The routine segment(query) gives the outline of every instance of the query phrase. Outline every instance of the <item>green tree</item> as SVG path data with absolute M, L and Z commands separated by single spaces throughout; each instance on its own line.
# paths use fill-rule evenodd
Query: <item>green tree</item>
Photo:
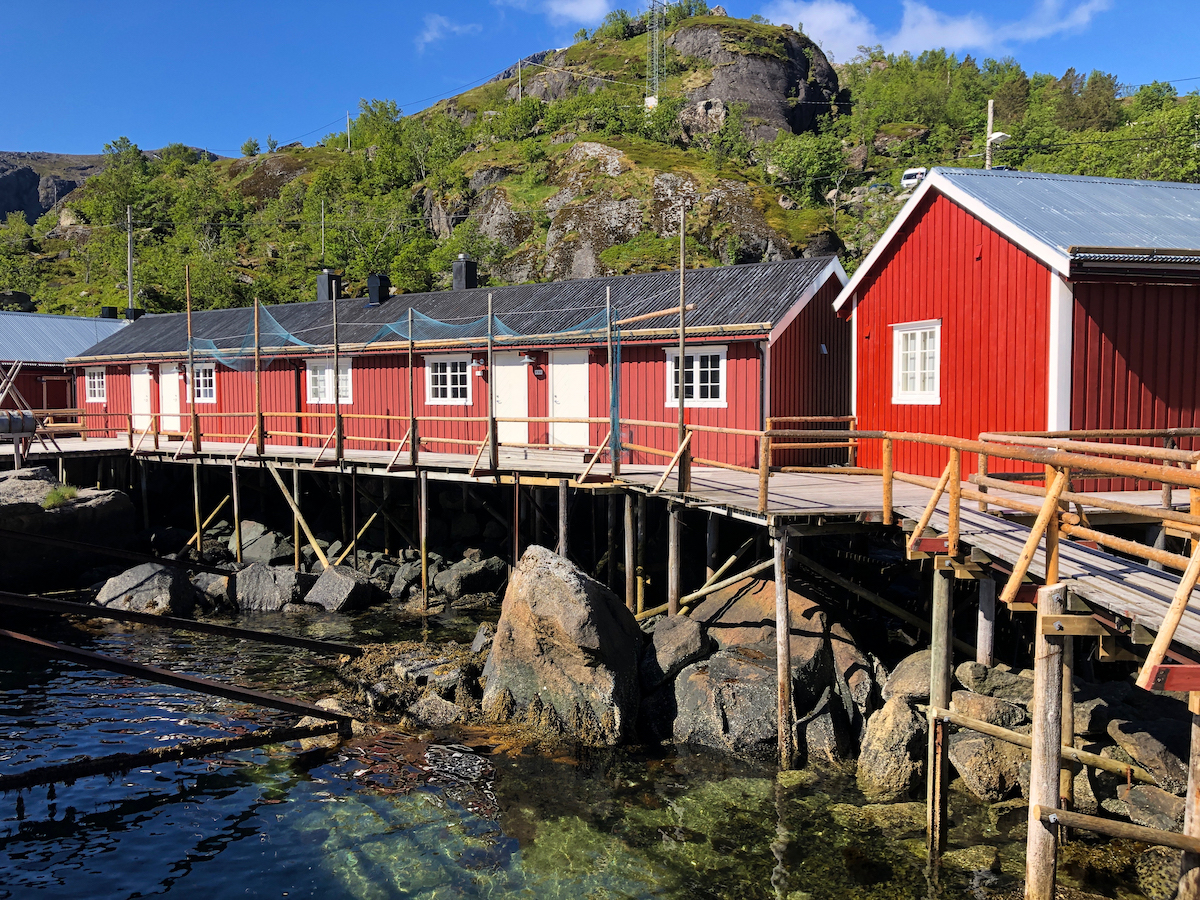
M 260 146 L 258 142 L 255 138 L 251 137 L 241 145 L 241 151 L 244 157 L 254 157 L 258 155 L 260 151 Z
M 275 153 L 279 145 L 277 140 L 273 138 L 272 134 L 268 134 L 267 139 L 267 143 L 268 153 Z

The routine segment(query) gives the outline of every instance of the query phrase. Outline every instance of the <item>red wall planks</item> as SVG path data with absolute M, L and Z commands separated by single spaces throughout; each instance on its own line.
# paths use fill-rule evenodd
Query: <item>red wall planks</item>
M 1099 429 L 1195 427 L 1200 423 L 1197 406 L 1200 401 L 1200 372 L 1195 363 L 1200 351 L 1200 318 L 1197 314 L 1200 286 L 1194 285 L 1102 282 L 1088 283 L 1074 284 L 1073 363 L 1071 422 L 1072 429 Z M 1114 480 L 1095 483 L 1098 490 L 1151 489 L 1150 483 Z M 1183 449 L 1193 449 L 1193 439 L 1183 438 L 1178 441 Z
M 1042 264 L 946 198 L 932 193 L 896 238 L 889 253 L 859 291 L 856 318 L 858 410 L 860 429 L 920 432 L 974 438 L 989 430 L 1043 430 L 1047 423 L 1047 388 L 1049 272 Z M 941 319 L 940 405 L 900 405 L 892 403 L 893 353 L 892 324 Z M 937 476 L 946 464 L 947 452 L 940 448 L 900 442 L 894 450 L 897 470 Z M 880 465 L 880 442 L 870 440 L 859 451 L 865 465 Z M 994 460 L 992 468 L 1014 470 L 1025 466 Z M 965 473 L 976 468 L 973 454 L 963 460 Z
M 832 306 L 842 286 L 836 278 L 831 278 L 770 347 L 770 416 L 845 416 L 851 414 L 851 325 L 837 316 Z M 773 454 L 774 465 L 812 465 L 845 462 L 846 451 L 783 451 Z M 783 422 L 777 428 L 800 428 L 847 427 Z M 827 352 L 821 353 L 822 344 Z
M 59 379 L 71 373 L 62 366 L 39 366 L 31 364 L 24 364 L 17 376 L 15 387 L 33 409 L 60 409 L 71 408 L 71 385 L 67 382 Z M 4 409 L 15 409 L 20 405 L 13 396 L 8 396 L 0 405 Z M 0 365 L 0 373 L 7 369 L 9 364 Z M 52 378 L 56 380 L 39 380 Z

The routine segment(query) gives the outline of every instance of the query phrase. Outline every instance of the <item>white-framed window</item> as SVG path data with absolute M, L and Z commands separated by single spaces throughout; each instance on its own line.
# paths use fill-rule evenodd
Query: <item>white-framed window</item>
M 471 405 L 470 355 L 455 355 L 450 356 L 427 357 L 425 364 L 425 402 L 430 405 Z
M 312 404 L 334 404 L 333 359 L 306 360 L 307 376 L 307 403 Z M 338 394 L 337 401 L 343 405 L 352 403 L 352 368 L 350 359 L 339 359 L 337 385 Z
M 697 347 L 685 355 L 684 370 L 684 392 L 685 407 L 727 407 L 726 357 L 728 349 L 724 346 Z M 678 350 L 667 349 L 667 365 L 666 406 L 677 406 L 679 399 L 679 357 Z
M 893 325 L 893 404 L 928 405 L 940 405 L 940 320 L 923 321 Z
M 106 402 L 106 368 L 89 368 L 85 370 L 86 386 L 86 402 Z
M 196 391 L 192 392 L 190 380 L 187 376 L 187 366 L 184 367 L 184 381 L 188 387 L 188 393 L 196 403 L 217 403 L 217 367 L 215 362 L 197 362 L 196 367 Z

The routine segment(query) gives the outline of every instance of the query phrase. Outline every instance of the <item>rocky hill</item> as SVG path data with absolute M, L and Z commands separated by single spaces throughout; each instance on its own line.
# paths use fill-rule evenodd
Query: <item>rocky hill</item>
M 22 212 L 31 223 L 53 208 L 54 204 L 85 183 L 87 179 L 101 170 L 105 161 L 103 155 L 74 155 L 37 152 L 0 152 L 0 220 L 12 212 Z

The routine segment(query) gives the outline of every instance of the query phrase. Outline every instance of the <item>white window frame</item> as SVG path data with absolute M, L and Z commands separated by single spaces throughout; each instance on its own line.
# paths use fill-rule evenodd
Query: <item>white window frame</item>
M 439 355 L 425 357 L 425 404 L 433 406 L 470 406 L 473 398 L 471 355 L 467 354 Z M 445 365 L 447 378 L 452 374 L 450 367 L 457 363 L 465 367 L 465 398 L 443 397 L 434 397 L 434 381 L 437 374 L 433 367 Z M 448 380 L 445 388 L 448 395 L 453 387 Z
M 216 368 L 215 364 L 195 364 L 196 386 L 194 392 L 185 366 L 184 378 L 189 401 L 198 404 L 213 404 L 217 403 L 216 390 L 216 379 L 215 374 Z
M 106 403 L 106 379 L 107 371 L 105 367 L 94 367 L 85 369 L 85 394 L 86 402 L 93 403 Z M 94 389 L 98 382 L 98 391 Z
M 333 359 L 329 358 L 306 360 L 306 402 L 310 405 L 336 405 L 329 383 L 332 379 L 333 367 Z M 339 358 L 337 385 L 337 405 L 349 405 L 353 403 L 352 372 L 352 358 Z M 313 390 L 320 381 L 320 392 Z
M 728 408 L 727 345 L 710 345 L 688 348 L 684 358 L 691 357 L 692 362 L 690 368 L 692 379 L 693 396 L 685 399 L 685 408 Z M 720 396 L 716 398 L 701 398 L 697 396 L 701 383 L 700 356 L 714 356 L 718 356 L 718 387 Z M 666 353 L 666 386 L 664 407 L 677 409 L 679 400 L 675 385 L 677 362 L 679 355 L 678 348 L 667 348 Z M 687 381 L 685 376 L 684 382 L 686 387 Z
M 892 324 L 893 338 L 893 379 L 892 404 L 897 405 L 940 405 L 941 333 L 941 319 Z M 921 390 L 919 385 L 913 389 L 904 389 L 902 382 L 904 373 L 902 369 L 905 358 L 915 358 L 917 366 L 920 366 L 922 354 L 931 353 L 933 357 L 932 378 L 934 388 Z M 934 346 L 932 351 L 916 349 L 905 352 L 902 348 L 907 335 L 919 335 L 924 332 L 929 332 L 933 334 Z M 916 379 L 920 379 L 923 369 L 917 368 L 913 373 Z

